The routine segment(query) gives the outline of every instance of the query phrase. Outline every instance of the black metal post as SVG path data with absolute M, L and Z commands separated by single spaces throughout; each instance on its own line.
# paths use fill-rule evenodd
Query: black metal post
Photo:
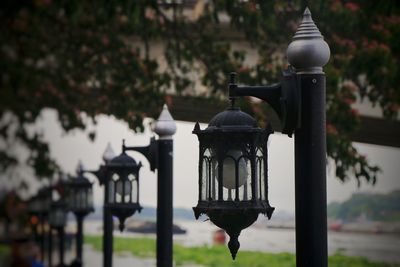
M 166 104 L 164 104 L 163 109 L 155 125 L 154 132 L 160 137 L 157 141 L 157 168 L 158 172 L 157 195 L 157 267 L 173 267 L 173 238 L 172 234 L 173 220 L 173 136 L 176 131 L 176 125 L 170 113 Z
M 45 237 L 44 216 L 42 215 L 41 214 L 39 219 L 40 229 L 40 246 L 41 254 L 40 258 L 42 262 L 44 262 L 45 256 Z
M 106 200 L 108 196 L 108 182 L 104 182 L 104 195 L 103 216 L 103 266 L 106 267 L 112 267 L 113 245 L 113 219 L 111 214 L 109 210 L 106 206 Z
M 31 225 L 32 235 L 32 239 L 36 244 L 38 241 L 38 224 L 33 224 Z
M 52 231 L 51 227 L 49 227 L 48 236 L 48 266 L 51 267 L 52 265 L 52 259 L 53 245 L 52 238 L 53 240 Z
M 173 164 L 173 139 L 160 139 L 158 142 L 158 154 L 159 158 L 158 165 L 158 181 L 157 218 L 157 267 L 172 267 L 173 235 L 172 237 L 173 215 Z
M 300 127 L 295 130 L 295 197 L 296 219 L 296 257 L 297 267 L 327 267 L 327 215 L 326 192 L 326 157 L 325 106 L 326 84 L 323 66 L 329 61 L 330 53 L 329 47 L 312 19 L 310 11 L 307 7 L 304 12 L 302 21 L 287 50 L 287 57 L 290 64 L 295 68 L 300 85 L 301 106 L 300 110 L 301 120 Z
M 79 267 L 83 265 L 83 220 L 85 215 L 81 214 L 75 214 L 77 222 L 76 242 L 76 257 L 72 263 L 71 266 L 74 267 Z
M 59 243 L 59 264 L 58 266 L 60 267 L 64 267 L 65 266 L 64 261 L 64 244 L 65 232 L 64 227 L 61 227 L 57 229 L 58 233 Z
M 296 249 L 297 267 L 327 267 L 327 228 L 326 183 L 326 144 L 325 121 L 325 76 L 322 72 L 321 74 L 300 74 L 302 93 L 302 109 L 301 113 L 302 125 L 295 133 L 295 182 L 296 216 Z

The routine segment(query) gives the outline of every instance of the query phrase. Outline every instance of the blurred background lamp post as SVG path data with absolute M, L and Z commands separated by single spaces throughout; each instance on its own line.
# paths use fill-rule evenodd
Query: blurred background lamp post
M 66 204 L 63 199 L 59 198 L 61 199 L 54 201 L 51 203 L 51 207 L 49 215 L 49 223 L 51 228 L 55 229 L 58 233 L 58 238 L 59 244 L 58 248 L 59 252 L 59 265 L 57 266 L 61 267 L 65 266 L 64 261 L 64 246 L 65 230 L 64 228 L 66 224 L 67 214 L 67 208 Z M 51 250 L 48 252 L 51 253 Z
M 326 144 L 325 121 L 325 75 L 322 68 L 328 61 L 330 56 L 330 49 L 312 19 L 310 10 L 306 8 L 302 21 L 287 50 L 287 57 L 291 66 L 283 72 L 281 83 L 270 86 L 238 86 L 235 80 L 236 76 L 233 72 L 230 77 L 229 92 L 229 97 L 232 103 L 231 108 L 217 115 L 211 120 L 208 128 L 201 131 L 199 125 L 195 126 L 194 133 L 198 135 L 200 143 L 200 148 L 199 191 L 199 204 L 194 210 L 197 218 L 201 212 L 207 214 L 214 223 L 225 229 L 232 238 L 231 230 L 235 224 L 238 229 L 249 226 L 243 223 L 244 218 L 238 220 L 231 216 L 232 210 L 239 211 L 243 201 L 240 197 L 240 188 L 246 184 L 245 179 L 240 177 L 247 175 L 245 168 L 245 161 L 240 165 L 240 159 L 250 156 L 251 167 L 247 172 L 251 172 L 252 179 L 251 188 L 258 188 L 257 181 L 254 176 L 257 172 L 254 154 L 258 145 L 266 150 L 266 142 L 256 143 L 258 132 L 251 128 L 251 120 L 239 111 L 233 111 L 235 99 L 240 96 L 253 96 L 266 102 L 272 107 L 279 117 L 282 125 L 282 133 L 290 136 L 295 135 L 295 190 L 296 224 L 296 261 L 298 267 L 327 267 L 327 227 L 326 192 Z M 250 130 L 254 131 L 251 142 L 239 141 L 235 147 L 226 146 L 222 137 L 231 132 L 242 135 L 244 139 Z M 253 189 L 252 206 L 256 204 L 259 200 Z M 231 207 L 222 207 L 222 211 L 216 212 L 222 204 L 232 203 Z M 232 252 L 231 246 L 235 249 L 239 245 L 234 243 L 228 245 Z M 252 215 L 245 214 L 249 223 Z M 240 128 L 237 124 L 249 126 Z M 215 203 L 216 197 L 220 202 Z M 213 188 L 219 190 L 214 193 Z M 267 197 L 267 185 L 265 193 Z M 249 147 L 250 153 L 246 151 Z
M 34 243 L 39 242 L 38 232 L 37 229 L 40 222 L 39 220 L 40 210 L 40 200 L 37 195 L 35 195 L 28 199 L 27 204 L 27 209 L 28 211 L 30 224 L 32 228 L 32 232 Z
M 106 201 L 109 194 L 108 191 L 108 185 L 106 182 L 108 173 L 107 169 L 109 162 L 116 156 L 109 142 L 103 154 L 103 158 L 104 164 L 100 165 L 99 169 L 94 171 L 89 170 L 85 170 L 83 165 L 80 161 L 77 168 L 77 172 L 94 174 L 97 178 L 100 185 L 104 185 L 104 193 L 103 216 L 103 267 L 112 267 L 113 236 L 113 219 L 109 209 L 106 204 Z
M 108 181 L 106 181 L 108 189 L 108 195 L 106 199 L 106 207 L 109 208 L 111 214 L 119 219 L 119 228 L 121 232 L 123 231 L 126 218 L 132 216 L 136 211 L 140 212 L 142 208 L 139 203 L 139 171 L 141 167 L 141 162 L 137 163 L 134 159 L 126 154 L 124 149 L 121 154 L 110 161 L 107 166 L 108 176 Z M 106 229 L 109 230 L 113 229 Z
M 78 171 L 76 178 L 70 178 L 66 185 L 67 195 L 66 193 L 68 209 L 73 212 L 76 218 L 77 222 L 76 245 L 76 259 L 72 262 L 71 266 L 78 267 L 82 266 L 83 258 L 83 220 L 89 213 L 94 211 L 93 204 L 93 198 L 92 183 L 84 176 L 82 171 Z
M 52 191 L 51 187 L 45 187 L 40 189 L 37 196 L 39 205 L 39 211 L 38 209 L 39 217 L 39 222 L 41 235 L 40 236 L 41 261 L 44 262 L 45 246 L 45 222 L 48 217 L 50 209 L 50 207 L 52 199 Z M 48 236 L 48 241 L 49 251 L 51 251 L 52 241 L 52 237 L 50 228 L 49 227 Z M 49 266 L 51 266 L 52 260 L 52 255 L 50 252 L 48 255 L 48 260 Z
M 153 172 L 157 168 L 158 179 L 157 177 L 157 242 L 156 246 L 157 254 L 157 267 L 173 267 L 173 259 L 172 255 L 173 249 L 173 235 L 172 231 L 173 225 L 173 136 L 176 131 L 176 124 L 169 111 L 167 105 L 164 105 L 161 113 L 155 124 L 154 131 L 159 137 L 159 139 L 151 138 L 149 146 L 139 147 L 128 147 L 123 144 L 123 151 L 137 151 L 146 157 L 150 164 L 150 168 Z

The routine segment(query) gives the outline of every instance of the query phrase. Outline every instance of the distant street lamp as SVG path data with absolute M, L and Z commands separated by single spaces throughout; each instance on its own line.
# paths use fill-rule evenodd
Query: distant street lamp
M 39 241 L 37 229 L 40 223 L 39 219 L 41 207 L 40 206 L 40 200 L 38 196 L 39 195 L 35 195 L 33 196 L 27 200 L 27 207 L 29 218 L 29 222 L 32 228 L 33 238 L 34 241 L 37 242 Z
M 157 180 L 157 267 L 172 267 L 173 263 L 173 252 L 172 254 L 173 244 L 172 232 L 173 224 L 173 136 L 176 131 L 176 124 L 169 112 L 167 105 L 164 105 L 161 113 L 154 127 L 154 131 L 159 137 L 158 141 L 153 137 L 151 137 L 149 146 L 137 147 L 128 147 L 123 144 L 123 153 L 128 150 L 138 152 L 145 156 L 149 162 L 151 171 L 157 170 L 158 179 Z
M 39 211 L 38 209 L 39 217 L 39 222 L 41 235 L 40 240 L 41 259 L 42 263 L 44 261 L 45 247 L 45 222 L 50 210 L 50 208 L 52 197 L 52 191 L 51 187 L 44 187 L 39 190 L 37 196 Z M 48 237 L 48 244 L 49 250 L 51 250 L 51 246 L 52 240 L 51 230 L 49 228 Z M 51 266 L 52 260 L 52 255 L 50 252 L 48 255 L 48 260 L 49 266 Z
M 131 157 L 126 154 L 124 150 L 121 154 L 113 159 L 107 164 L 108 178 L 107 184 L 108 190 L 108 194 L 105 205 L 110 211 L 112 215 L 116 216 L 119 220 L 119 228 L 121 232 L 123 231 L 125 219 L 131 216 L 137 211 L 140 212 L 142 208 L 139 203 L 139 171 L 142 166 L 140 162 L 138 163 Z
M 196 218 L 202 213 L 207 214 L 216 225 L 226 230 L 232 238 L 228 245 L 234 259 L 239 245 L 237 238 L 241 230 L 251 225 L 257 218 L 258 213 L 265 213 L 269 218 L 274 210 L 268 205 L 267 168 L 267 138 L 271 131 L 268 124 L 266 131 L 257 127 L 253 118 L 234 107 L 235 99 L 240 96 L 252 96 L 267 102 L 279 116 L 282 124 L 282 133 L 295 136 L 296 246 L 297 267 L 327 267 L 327 227 L 326 204 L 326 145 L 325 122 L 325 75 L 322 68 L 329 60 L 330 52 L 329 48 L 311 17 L 308 7 L 304 12 L 302 21 L 287 50 L 287 57 L 291 66 L 283 72 L 281 83 L 270 86 L 238 86 L 235 81 L 236 76 L 233 72 L 230 77 L 229 92 L 231 107 L 215 116 L 210 122 L 207 128 L 202 131 L 197 123 L 193 132 L 198 135 L 200 144 L 199 181 L 199 203 L 194 209 Z
M 104 193 L 103 216 L 103 267 L 112 267 L 113 237 L 113 218 L 109 208 L 107 207 L 106 202 L 108 195 L 109 197 L 108 184 L 107 182 L 108 178 L 108 165 L 115 156 L 115 154 L 109 142 L 103 154 L 103 158 L 104 164 L 101 164 L 98 170 L 85 170 L 81 162 L 79 164 L 77 170 L 78 172 L 94 174 L 99 181 L 100 185 L 104 185 Z
M 82 171 L 78 171 L 76 178 L 70 178 L 66 184 L 66 188 L 67 192 L 66 194 L 68 209 L 73 212 L 76 218 L 77 222 L 76 245 L 76 259 L 72 262 L 71 266 L 78 267 L 82 266 L 83 260 L 83 221 L 85 216 L 94 211 L 93 204 L 93 196 L 92 183 L 84 176 Z

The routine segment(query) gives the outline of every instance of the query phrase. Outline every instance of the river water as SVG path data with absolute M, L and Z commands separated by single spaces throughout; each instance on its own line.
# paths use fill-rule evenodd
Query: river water
M 351 233 L 328 232 L 328 251 L 329 255 L 340 253 L 351 256 L 362 256 L 374 261 L 396 262 L 400 262 L 400 235 Z M 295 233 L 293 229 L 271 229 L 256 225 L 242 231 L 239 240 L 241 245 L 240 249 L 243 250 L 269 252 L 277 253 L 282 252 L 286 252 L 295 253 Z M 208 221 L 187 221 L 183 220 L 174 222 L 188 231 L 183 235 L 174 235 L 174 242 L 189 246 L 212 245 L 212 236 L 214 231 L 219 229 Z M 102 234 L 101 221 L 87 221 L 85 224 L 85 234 Z M 140 234 L 115 231 L 114 236 L 137 237 L 147 236 L 150 237 L 155 237 L 154 233 L 146 235 Z

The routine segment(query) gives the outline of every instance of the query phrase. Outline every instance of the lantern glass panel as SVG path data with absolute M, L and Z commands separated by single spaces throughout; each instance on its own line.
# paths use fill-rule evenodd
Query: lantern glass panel
M 70 209 L 74 209 L 75 205 L 74 207 L 74 196 L 73 192 L 74 193 L 72 189 L 68 189 L 68 191 L 66 199 L 66 203 L 68 208 Z
M 242 160 L 245 165 L 246 163 L 246 172 L 243 172 L 242 174 L 239 171 L 239 178 L 241 174 L 242 176 L 243 175 L 244 182 L 243 186 L 239 187 L 239 200 L 242 201 L 247 201 L 252 199 L 251 182 L 251 165 L 250 160 L 248 160 L 248 159 L 244 157 L 240 159 L 241 162 Z
M 232 200 L 232 191 L 234 191 L 235 187 L 235 176 L 236 164 L 234 158 L 231 158 L 231 156 L 229 156 L 224 159 L 223 166 L 222 184 L 223 186 L 223 200 Z
M 108 189 L 108 203 L 115 203 L 115 184 L 119 177 L 115 172 L 112 176 L 112 179 L 110 179 Z
M 137 203 L 138 201 L 138 181 L 136 175 L 135 175 L 132 173 L 128 175 L 128 179 L 131 191 L 130 190 L 129 198 L 129 202 Z
M 266 200 L 265 187 L 265 182 L 264 165 L 264 161 L 263 154 L 260 149 L 257 150 L 256 159 L 256 179 L 258 180 L 259 188 L 258 187 L 259 196 L 260 200 Z
M 247 172 L 246 163 L 244 160 L 240 160 L 243 158 L 243 154 L 241 150 L 236 149 L 232 149 L 226 153 L 223 167 L 223 186 L 228 189 L 235 189 L 240 187 L 245 183 L 247 176 Z M 236 185 L 236 176 L 237 172 L 239 174 L 238 185 Z
M 80 202 L 81 204 L 80 200 L 80 196 L 79 192 L 75 191 L 74 192 L 74 203 L 75 201 L 74 205 L 75 203 L 74 207 L 77 209 L 80 209 Z
M 86 209 L 87 207 L 86 190 L 82 188 L 83 189 L 79 189 L 78 194 L 79 192 L 79 196 L 80 208 L 82 209 Z
M 93 192 L 92 188 L 89 188 L 87 193 L 88 201 L 88 206 L 91 208 L 93 208 Z
M 43 200 L 43 206 L 45 211 L 48 211 L 50 209 L 50 205 L 51 201 L 50 196 L 46 196 Z
M 200 200 L 207 200 L 207 194 L 209 191 L 209 186 L 210 188 L 209 182 L 210 174 L 209 170 L 210 166 L 208 157 L 203 159 L 202 169 L 201 192 L 200 196 Z
M 137 180 L 135 175 L 131 173 L 130 173 L 127 178 L 125 185 L 125 189 L 128 190 L 125 195 L 125 202 L 128 203 L 136 202 L 137 196 Z
M 125 200 L 126 200 L 126 197 L 129 197 L 130 193 L 132 190 L 131 183 L 128 179 L 124 179 L 124 181 L 121 179 L 116 182 L 116 192 L 119 197 L 121 200 L 123 195 Z
M 218 163 L 216 157 L 212 157 L 211 160 L 211 168 L 209 168 L 210 177 L 209 178 L 209 184 L 210 188 L 209 193 L 211 201 L 212 200 L 217 200 L 218 184 Z
M 65 225 L 66 221 L 66 212 L 61 208 L 56 208 L 50 212 L 49 221 L 50 225 L 53 227 L 62 227 Z

